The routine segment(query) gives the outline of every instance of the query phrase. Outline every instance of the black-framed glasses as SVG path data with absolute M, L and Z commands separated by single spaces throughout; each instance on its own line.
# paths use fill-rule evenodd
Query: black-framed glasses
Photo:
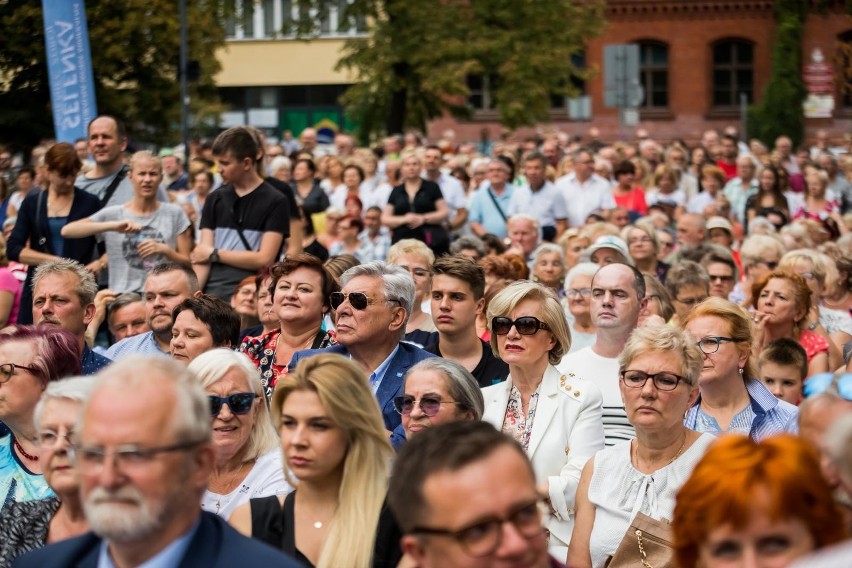
M 404 395 L 393 398 L 393 403 L 395 410 L 402 415 L 408 415 L 413 411 L 415 404 L 418 404 L 423 413 L 429 417 L 435 416 L 439 411 L 442 404 L 460 404 L 453 401 L 442 401 L 438 396 L 424 396 L 418 401 L 412 396 L 408 395 Z
M 227 404 L 230 410 L 233 414 L 240 415 L 246 414 L 252 409 L 254 401 L 259 396 L 254 393 L 248 392 L 237 393 L 222 397 L 212 395 L 208 395 L 210 406 L 211 416 L 216 417 L 220 412 L 223 404 Z
M 0 384 L 4 383 L 10 380 L 14 373 L 15 369 L 23 369 L 28 371 L 34 374 L 38 374 L 40 370 L 30 367 L 16 364 L 12 363 L 5 363 L 0 365 Z
M 713 281 L 730 282 L 734 280 L 734 276 L 732 275 L 714 275 L 710 274 L 709 278 L 711 282 Z
M 329 301 L 332 308 L 336 310 L 344 301 L 348 299 L 352 307 L 357 310 L 364 310 L 371 304 L 376 303 L 377 300 L 370 298 L 365 292 L 351 292 L 347 293 L 339 292 L 332 292 L 329 296 Z M 401 302 L 396 299 L 388 299 L 389 302 Z
M 804 383 L 803 390 L 805 397 L 811 397 L 826 391 L 833 385 L 836 385 L 837 393 L 846 400 L 852 401 L 852 373 L 840 373 L 836 374 L 830 373 L 819 373 L 808 378 Z
M 126 471 L 132 470 L 149 465 L 155 457 L 161 454 L 185 451 L 200 445 L 203 441 L 190 441 L 170 445 L 154 447 L 139 447 L 135 445 L 124 445 L 111 449 L 94 446 L 87 446 L 71 444 L 68 448 L 68 456 L 80 472 L 93 472 L 102 470 L 107 459 L 112 458 L 117 468 Z
M 540 329 L 549 330 L 548 326 L 537 318 L 532 316 L 524 316 L 513 320 L 507 317 L 496 317 L 492 318 L 492 331 L 498 335 L 507 335 L 513 326 L 514 326 L 518 333 L 522 335 L 535 335 Z
M 643 371 L 635 370 L 621 370 L 620 375 L 621 379 L 625 386 L 632 388 L 643 388 L 648 380 L 651 379 L 655 387 L 661 391 L 671 391 L 675 389 L 681 381 L 685 381 L 685 378 L 674 373 L 662 372 L 654 374 L 649 374 Z
M 411 532 L 415 534 L 420 534 L 442 536 L 455 540 L 468 555 L 476 557 L 483 557 L 491 554 L 500 547 L 503 536 L 503 525 L 508 522 L 526 539 L 534 538 L 545 534 L 545 530 L 542 524 L 542 499 L 538 498 L 532 501 L 519 505 L 503 517 L 497 517 L 486 519 L 469 526 L 457 530 L 453 530 L 429 527 L 414 527 Z
M 591 295 L 591 288 L 587 287 L 583 288 L 570 288 L 566 291 L 566 295 L 570 298 L 574 298 L 578 297 L 589 298 Z
M 703 353 L 708 355 L 716 353 L 719 349 L 722 342 L 731 342 L 736 343 L 739 341 L 731 337 L 718 336 L 707 336 L 698 340 L 696 344 Z

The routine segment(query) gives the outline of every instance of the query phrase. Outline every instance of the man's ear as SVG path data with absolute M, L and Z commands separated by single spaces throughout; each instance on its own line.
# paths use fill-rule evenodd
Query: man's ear
M 86 306 L 84 312 L 83 321 L 84 325 L 88 326 L 93 319 L 96 311 L 95 303 L 91 303 Z
M 192 294 L 192 297 L 195 298 L 200 297 L 203 293 L 203 291 L 202 290 L 198 290 Z
M 477 302 L 475 310 L 475 313 L 477 316 L 482 314 L 485 307 L 485 301 L 484 297 Z
M 413 535 L 404 535 L 401 539 L 400 544 L 404 557 L 398 566 L 415 566 L 420 567 L 424 566 L 425 552 L 418 537 Z M 406 558 L 410 562 L 406 563 Z
M 408 316 L 407 311 L 402 306 L 391 307 L 393 316 L 389 326 L 391 331 L 396 331 L 405 326 Z

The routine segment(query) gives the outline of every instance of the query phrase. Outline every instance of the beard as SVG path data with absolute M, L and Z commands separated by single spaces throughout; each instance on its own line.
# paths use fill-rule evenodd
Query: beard
M 142 540 L 160 529 L 170 515 L 169 498 L 153 503 L 145 498 L 136 488 L 128 486 L 112 491 L 97 486 L 84 500 L 85 515 L 92 530 L 102 538 L 117 542 L 130 542 Z M 119 498 L 123 503 L 115 503 Z

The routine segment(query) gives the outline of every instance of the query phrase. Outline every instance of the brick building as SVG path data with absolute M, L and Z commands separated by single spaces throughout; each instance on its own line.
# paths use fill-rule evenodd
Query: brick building
M 658 139 L 684 138 L 688 143 L 699 139 L 703 130 L 740 124 L 739 94 L 744 93 L 749 102 L 759 102 L 770 75 L 771 52 L 777 31 L 772 0 L 608 0 L 605 18 L 607 22 L 602 35 L 589 41 L 584 63 L 591 68 L 602 69 L 604 45 L 632 43 L 640 47 L 640 79 L 646 95 L 638 111 L 639 127 L 646 128 Z M 221 58 L 224 67 L 217 80 L 224 98 L 234 110 L 225 118 L 234 123 L 249 119 L 272 132 L 288 128 L 297 133 L 305 126 L 322 122 L 343 128 L 347 126 L 336 98 L 351 79 L 333 68 L 345 35 L 360 33 L 357 25 L 343 34 L 335 33 L 337 13 L 333 10 L 322 26 L 322 38 L 308 44 L 274 35 L 293 3 L 286 0 L 261 1 L 249 24 L 229 29 L 231 39 Z M 852 93 L 846 90 L 838 70 L 852 66 L 849 56 L 842 57 L 841 44 L 852 45 L 852 17 L 845 14 L 842 0 L 809 14 L 803 33 L 803 60 L 807 63 L 818 50 L 835 71 L 831 117 L 806 119 L 808 136 L 823 127 L 835 138 L 852 131 Z M 617 109 L 603 107 L 603 75 L 598 74 L 583 85 L 589 118 L 576 121 L 569 112 L 569 101 L 555 99 L 550 124 L 572 134 L 585 134 L 591 125 L 598 127 L 606 140 L 631 136 L 634 128 L 622 126 Z M 436 139 L 444 129 L 453 128 L 460 140 L 476 138 L 484 126 L 496 137 L 502 130 L 490 105 L 487 79 L 472 77 L 470 103 L 475 110 L 472 120 L 462 121 L 448 117 L 431 122 L 428 133 Z M 262 73 L 253 62 L 265 61 Z M 301 64 L 310 58 L 312 65 Z

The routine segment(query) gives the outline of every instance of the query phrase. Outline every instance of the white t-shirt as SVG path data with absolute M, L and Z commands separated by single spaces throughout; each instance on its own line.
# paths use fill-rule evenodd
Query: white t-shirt
M 596 174 L 592 174 L 586 181 L 581 183 L 573 172 L 558 179 L 555 184 L 564 199 L 567 210 L 568 220 L 571 227 L 580 227 L 584 225 L 589 214 L 615 208 L 615 203 L 610 182 Z
M 201 504 L 202 510 L 214 513 L 226 520 L 232 515 L 235 509 L 252 499 L 266 496 L 288 494 L 294 489 L 285 479 L 282 462 L 281 450 L 276 447 L 259 457 L 252 468 L 239 486 L 227 495 L 221 495 L 208 490 L 204 493 Z
M 601 390 L 603 397 L 603 423 L 605 434 L 605 445 L 610 446 L 621 441 L 634 439 L 636 431 L 627 419 L 619 387 L 619 366 L 617 358 L 609 358 L 603 357 L 594 352 L 590 346 L 579 350 L 565 355 L 556 367 L 562 374 L 572 372 L 581 377 L 596 384 Z

